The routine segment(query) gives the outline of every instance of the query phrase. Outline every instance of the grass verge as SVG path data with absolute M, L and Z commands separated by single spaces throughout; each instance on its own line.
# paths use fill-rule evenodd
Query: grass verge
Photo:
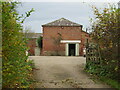
M 120 90 L 120 83 L 118 81 L 108 78 L 104 77 L 100 77 L 99 80 L 104 82 L 109 85 L 113 88 L 117 88 L 115 89 Z

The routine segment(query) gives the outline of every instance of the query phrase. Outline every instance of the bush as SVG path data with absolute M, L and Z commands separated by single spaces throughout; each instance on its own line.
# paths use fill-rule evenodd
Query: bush
M 30 65 L 30 61 L 27 61 L 28 57 L 25 52 L 27 51 L 26 42 L 25 44 L 26 39 L 24 38 L 23 37 L 22 31 L 22 27 L 20 23 L 21 22 L 16 22 L 19 20 L 18 13 L 17 13 L 15 8 L 18 3 L 16 2 L 2 2 L 2 33 L 3 41 L 2 46 L 3 54 L 2 52 L 3 64 L 3 69 L 2 67 L 3 73 L 2 75 L 3 79 L 3 88 L 26 88 L 30 87 L 31 82 L 32 78 L 32 72 L 31 74 L 32 68 Z
M 104 61 L 105 63 L 104 59 L 101 64 L 97 64 L 91 61 L 87 62 L 86 67 L 86 71 L 90 73 L 90 74 L 94 74 L 94 75 L 107 77 L 113 79 L 117 79 L 118 77 L 117 71 L 118 67 L 116 66 L 116 62 L 113 62 L 118 60 L 113 60 L 113 61 L 105 64 Z
M 119 36 L 118 32 L 120 29 L 119 25 L 120 17 L 119 19 L 120 13 L 120 9 L 116 8 L 116 6 L 114 5 L 109 5 L 109 8 L 105 8 L 102 10 L 97 9 L 99 8 L 93 7 L 95 17 L 91 19 L 92 21 L 91 25 L 92 27 L 91 26 L 92 31 L 91 33 L 91 37 L 94 43 L 95 43 L 100 47 L 98 51 L 97 52 L 99 52 L 100 58 L 100 64 L 95 64 L 95 63 L 91 61 L 87 62 L 86 69 L 89 72 L 93 74 L 96 74 L 98 76 L 105 76 L 105 77 L 113 79 L 120 82 L 119 75 L 120 77 L 120 69 L 119 54 L 118 50 L 119 46 Z M 91 55 L 90 58 L 92 58 Z M 99 59 L 96 60 L 99 61 Z M 94 53 L 96 54 L 96 52 Z
M 42 49 L 42 45 L 43 37 L 40 36 L 37 40 L 38 46 L 41 50 Z

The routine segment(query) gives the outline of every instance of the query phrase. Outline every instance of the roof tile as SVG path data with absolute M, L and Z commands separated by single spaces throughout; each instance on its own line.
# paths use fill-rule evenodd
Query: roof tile
M 52 22 L 42 25 L 43 26 L 83 26 L 81 25 L 76 23 L 68 20 L 69 19 L 62 18 L 57 20 L 56 20 Z

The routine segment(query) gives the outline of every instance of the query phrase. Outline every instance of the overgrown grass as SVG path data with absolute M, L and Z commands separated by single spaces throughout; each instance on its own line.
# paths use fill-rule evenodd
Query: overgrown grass
M 118 81 L 105 77 L 100 77 L 100 80 L 104 82 L 112 87 L 117 89 L 120 90 L 120 83 Z
M 86 65 L 85 71 L 90 74 L 96 79 L 101 81 L 109 85 L 113 88 L 118 89 L 116 90 L 120 90 L 120 84 L 117 80 L 117 74 L 116 76 L 117 73 L 111 69 L 115 67 L 112 67 L 112 65 L 106 65 L 96 64 L 93 62 L 88 62 Z

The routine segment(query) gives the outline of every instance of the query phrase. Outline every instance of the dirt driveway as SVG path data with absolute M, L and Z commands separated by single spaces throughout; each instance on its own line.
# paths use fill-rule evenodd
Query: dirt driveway
M 37 68 L 34 72 L 34 76 L 37 81 L 35 88 L 108 88 L 110 87 L 106 85 L 101 83 L 102 82 L 99 82 L 90 78 L 92 77 L 88 75 L 84 72 L 85 60 L 85 58 L 83 57 L 69 57 L 61 56 L 63 57 L 59 56 L 30 56 L 29 58 L 34 60 L 36 68 Z

